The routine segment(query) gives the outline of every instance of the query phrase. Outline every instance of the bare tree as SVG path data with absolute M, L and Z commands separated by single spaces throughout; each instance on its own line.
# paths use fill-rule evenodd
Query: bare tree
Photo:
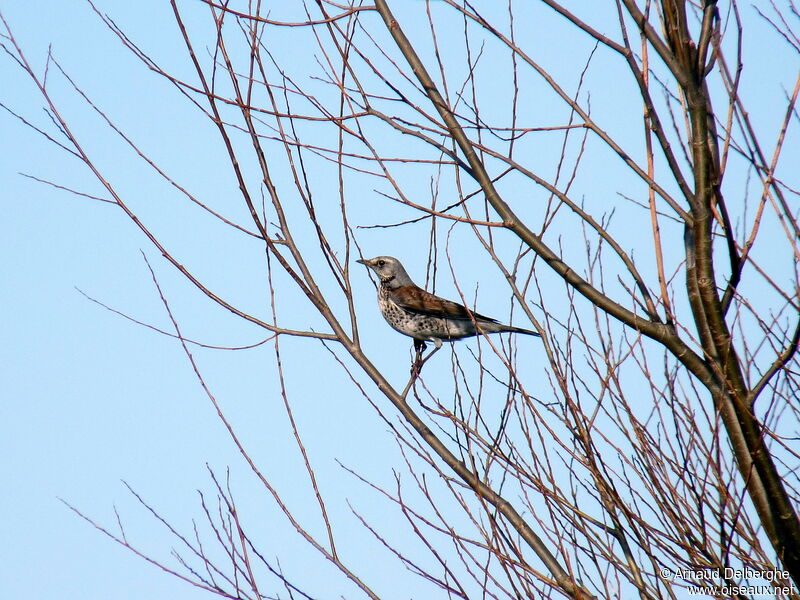
M 378 485 L 346 466 L 341 473 L 392 505 L 419 545 L 411 555 L 395 543 L 396 529 L 353 514 L 397 562 L 428 584 L 430 597 L 674 598 L 689 586 L 718 597 L 800 596 L 800 523 L 797 516 L 800 310 L 797 171 L 780 158 L 797 128 L 800 76 L 770 111 L 780 125 L 774 131 L 754 121 L 747 99 L 767 84 L 749 77 L 751 29 L 764 26 L 782 43 L 790 70 L 800 56 L 799 11 L 793 1 L 756 8 L 730 1 L 620 0 L 574 9 L 550 0 L 538 2 L 292 2 L 280 7 L 212 0 L 184 3 L 170 3 L 192 75 L 174 73 L 93 4 L 97 16 L 147 68 L 173 85 L 188 109 L 201 111 L 218 133 L 239 197 L 215 201 L 192 194 L 188 183 L 176 181 L 124 132 L 52 54 L 43 71 L 33 67 L 6 23 L 2 49 L 33 80 L 52 122 L 40 125 L 11 107 L 5 109 L 75 157 L 103 187 L 102 198 L 124 212 L 163 257 L 205 296 L 269 335 L 278 376 L 271 388 L 285 407 L 324 534 L 302 521 L 242 440 L 203 375 L 153 270 L 155 284 L 190 364 L 253 475 L 298 534 L 368 598 L 384 596 L 339 548 L 340 528 L 325 506 L 334 492 L 319 485 L 284 379 L 285 337 L 302 338 L 305 358 L 336 361 L 354 384 L 336 395 L 357 395 L 383 418 L 404 456 L 394 489 Z M 381 366 L 378 344 L 406 344 L 387 329 L 363 329 L 376 315 L 372 295 L 362 302 L 366 272 L 350 266 L 382 241 L 428 255 L 427 288 L 442 281 L 443 266 L 467 306 L 475 305 L 470 265 L 492 266 L 498 297 L 511 298 L 511 310 L 543 333 L 542 351 L 530 341 L 484 337 L 451 350 L 438 356 L 408 380 Z M 57 73 L 176 195 L 186 199 L 187 219 L 209 219 L 250 241 L 249 251 L 261 255 L 269 294 L 268 317 L 259 317 L 208 285 L 104 173 L 50 90 Z M 175 564 L 157 564 L 198 587 L 232 598 L 274 597 L 281 585 L 290 597 L 306 596 L 301 583 L 260 552 L 228 484 L 211 471 L 217 506 L 201 500 L 208 530 L 188 536 L 140 498 L 184 547 Z M 585 50 L 582 64 L 561 65 L 549 31 L 569 32 L 560 43 Z M 109 536 L 147 558 L 123 533 L 96 524 Z M 316 311 L 315 323 L 297 324 L 300 302 Z M 235 218 L 236 204 L 246 210 L 248 222 Z

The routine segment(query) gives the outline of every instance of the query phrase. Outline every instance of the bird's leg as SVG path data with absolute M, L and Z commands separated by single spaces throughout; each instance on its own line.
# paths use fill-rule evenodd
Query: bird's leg
M 415 358 L 412 364 L 410 378 L 406 386 L 401 395 L 404 399 L 419 376 L 423 365 L 442 345 L 439 340 L 434 340 L 436 346 L 432 352 L 428 354 L 428 356 L 423 359 L 423 355 L 427 345 L 425 341 L 423 340 L 414 339 Z
M 413 364 L 412 362 L 411 375 L 412 379 L 414 379 L 419 375 L 423 363 L 422 356 L 426 347 L 426 342 L 423 340 L 414 339 L 415 357 Z
M 433 340 L 435 347 L 423 360 L 422 355 L 426 347 L 426 342 L 422 340 L 415 340 L 414 343 L 416 351 L 416 357 L 411 370 L 412 379 L 416 378 L 421 372 L 422 367 L 437 351 L 441 349 L 443 344 L 441 340 L 437 338 L 433 338 L 431 341 Z
M 416 352 L 415 359 L 411 369 L 411 376 L 406 386 L 401 395 L 404 399 L 420 374 L 422 367 L 443 345 L 441 339 L 432 339 L 435 345 L 434 349 L 423 359 L 422 356 L 426 347 L 426 341 L 414 339 L 414 345 Z
M 419 361 L 418 369 L 421 371 L 422 367 L 436 352 L 442 348 L 442 342 L 438 339 L 433 339 L 435 346 L 433 350 L 423 359 Z

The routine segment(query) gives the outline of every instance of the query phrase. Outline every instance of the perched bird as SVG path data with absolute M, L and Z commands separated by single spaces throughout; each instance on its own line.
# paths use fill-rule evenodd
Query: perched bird
M 380 256 L 367 260 L 356 260 L 376 272 L 381 281 L 378 290 L 378 304 L 383 316 L 390 326 L 401 333 L 414 338 L 417 351 L 421 353 L 426 341 L 433 341 L 437 350 L 442 347 L 442 341 L 452 341 L 484 333 L 511 332 L 539 336 L 537 332 L 500 323 L 496 320 L 469 310 L 461 304 L 438 297 L 415 285 L 398 259 L 387 256 Z

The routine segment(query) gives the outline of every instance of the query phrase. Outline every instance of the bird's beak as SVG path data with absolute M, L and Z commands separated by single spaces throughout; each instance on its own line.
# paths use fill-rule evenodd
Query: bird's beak
M 366 265 L 368 264 L 368 261 L 364 259 L 357 259 L 356 262 L 361 264 Z

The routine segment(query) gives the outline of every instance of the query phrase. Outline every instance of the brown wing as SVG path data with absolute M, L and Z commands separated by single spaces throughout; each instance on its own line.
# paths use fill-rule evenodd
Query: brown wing
M 496 320 L 471 311 L 472 318 L 464 306 L 455 302 L 438 297 L 416 286 L 402 286 L 387 291 L 387 295 L 394 303 L 403 308 L 412 311 L 433 316 L 455 319 L 469 320 L 473 319 L 490 322 L 497 322 Z

